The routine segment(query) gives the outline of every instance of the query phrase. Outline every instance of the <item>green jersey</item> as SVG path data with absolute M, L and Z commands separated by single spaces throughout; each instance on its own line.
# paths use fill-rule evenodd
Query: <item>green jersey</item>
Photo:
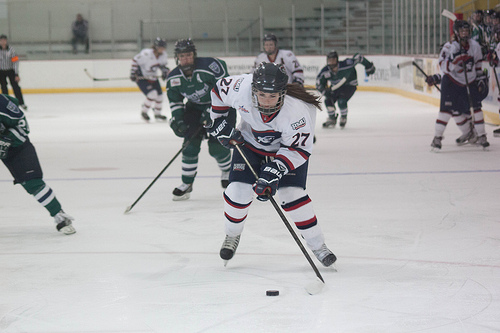
M 358 64 L 362 64 L 365 68 L 367 70 L 373 67 L 373 63 L 370 62 L 360 54 L 356 54 L 353 58 L 348 58 L 342 61 L 339 61 L 338 68 L 337 72 L 333 72 L 328 65 L 321 70 L 316 79 L 316 86 L 317 90 L 324 94 L 328 88 L 337 84 L 341 82 L 345 77 L 345 81 L 342 86 L 358 86 L 357 73 L 355 67 Z
M 173 69 L 168 76 L 166 85 L 167 91 L 167 95 L 173 117 L 183 116 L 186 109 L 184 99 L 190 102 L 190 106 L 202 111 L 204 111 L 211 106 L 211 90 L 219 79 L 228 76 L 227 66 L 225 62 L 219 59 L 208 57 L 195 57 L 195 67 L 191 77 L 186 77 L 179 66 Z
M 16 147 L 21 145 L 27 140 L 29 132 L 29 127 L 24 114 L 22 110 L 18 107 L 19 103 L 17 99 L 8 95 L 0 94 L 0 136 L 9 139 L 12 143 L 12 147 Z

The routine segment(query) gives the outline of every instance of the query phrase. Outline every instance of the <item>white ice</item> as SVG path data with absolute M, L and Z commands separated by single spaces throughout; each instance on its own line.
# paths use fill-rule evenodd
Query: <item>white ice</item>
M 390 94 L 358 91 L 350 101 L 347 128 L 323 129 L 320 124 L 326 119 L 326 111 L 318 113 L 317 142 L 310 163 L 308 190 L 328 245 L 338 257 L 336 273 L 314 260 L 327 284 L 319 295 L 310 296 L 303 288 L 315 280 L 314 272 L 271 204 L 254 201 L 235 257 L 224 267 L 218 253 L 224 237 L 223 201 L 217 166 L 203 143 L 198 173 L 190 201 L 172 202 L 171 191 L 181 182 L 179 157 L 127 216 L 124 212 L 179 150 L 182 144 L 166 123 L 144 123 L 138 114 L 143 98 L 141 93 L 99 93 L 26 95 L 32 140 L 38 152 L 47 184 L 52 187 L 67 213 L 75 217 L 76 235 L 67 236 L 57 233 L 51 217 L 20 185 L 13 186 L 9 171 L 0 165 L 0 332 L 308 332 L 500 332 L 500 278 L 499 139 L 492 136 L 493 127 L 487 126 L 490 152 L 471 145 L 459 147 L 453 142 L 460 134 L 453 120 L 447 127 L 442 152 L 430 152 L 438 107 Z M 277 297 L 265 296 L 268 289 L 280 290 Z

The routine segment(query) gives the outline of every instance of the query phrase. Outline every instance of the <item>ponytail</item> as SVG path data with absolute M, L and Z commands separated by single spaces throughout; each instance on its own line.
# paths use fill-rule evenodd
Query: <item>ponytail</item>
M 287 84 L 287 90 L 286 94 L 292 97 L 296 98 L 305 102 L 313 105 L 317 108 L 321 110 L 321 103 L 320 101 L 321 97 L 316 96 L 306 91 L 304 87 L 303 86 L 299 84 L 294 83 L 292 84 Z

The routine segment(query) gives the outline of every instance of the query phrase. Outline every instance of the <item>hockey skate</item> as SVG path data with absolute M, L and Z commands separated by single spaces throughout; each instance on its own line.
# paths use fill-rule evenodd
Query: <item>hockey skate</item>
M 65 213 L 62 209 L 54 217 L 54 221 L 56 225 L 56 229 L 60 232 L 64 233 L 64 234 L 68 235 L 76 233 L 76 231 L 73 226 L 71 222 L 75 219 L 74 218 Z
M 486 135 L 482 135 L 477 138 L 477 144 L 480 145 L 485 149 L 490 145 L 488 141 L 487 140 Z
M 226 266 L 228 261 L 229 260 L 233 257 L 239 244 L 240 236 L 242 235 L 239 235 L 235 237 L 231 237 L 227 235 L 226 235 L 225 239 L 222 245 L 220 252 L 220 256 L 224 261 L 224 266 Z
M 150 118 L 148 114 L 146 113 L 148 112 L 141 112 L 141 117 L 147 122 L 149 122 Z
M 328 267 L 332 265 L 337 259 L 335 255 L 329 250 L 325 244 L 323 244 L 320 248 L 320 249 L 312 251 L 316 257 L 323 265 L 323 266 Z
M 186 184 L 184 183 L 174 189 L 173 192 L 173 201 L 179 201 L 186 200 L 190 198 L 190 194 L 192 191 L 192 184 Z
M 459 146 L 464 145 L 468 143 L 473 143 L 477 141 L 477 140 L 476 136 L 473 130 L 471 130 L 465 134 L 461 135 L 460 137 L 456 139 L 456 144 Z
M 336 113 L 332 118 L 330 115 L 326 122 L 324 122 L 322 126 L 325 128 L 331 127 L 335 127 L 336 123 L 337 125 L 337 120 L 338 116 Z
M 223 171 L 221 175 L 221 185 L 224 189 L 228 187 L 229 183 L 229 171 Z
M 345 127 L 347 120 L 347 115 L 341 115 L 339 123 L 339 126 L 343 129 Z
M 497 129 L 493 131 L 493 136 L 496 137 L 500 137 L 500 129 Z
M 166 121 L 167 119 L 167 117 L 161 114 L 155 114 L 155 119 L 158 121 Z
M 431 141 L 431 146 L 433 150 L 440 150 L 442 147 L 441 140 L 444 138 L 440 136 L 435 136 L 433 139 L 432 143 Z

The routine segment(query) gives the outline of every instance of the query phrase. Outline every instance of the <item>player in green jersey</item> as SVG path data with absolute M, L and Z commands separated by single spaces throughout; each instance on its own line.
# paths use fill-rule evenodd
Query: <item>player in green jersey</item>
M 72 224 L 73 218 L 65 213 L 50 187 L 45 184 L 40 164 L 35 149 L 28 136 L 29 132 L 29 127 L 23 112 L 19 107 L 19 103 L 17 99 L 0 93 L 0 158 L 14 178 L 14 184 L 21 184 L 29 194 L 33 195 L 38 202 L 46 208 L 54 219 L 57 230 L 65 234 L 72 234 L 76 232 Z
M 366 75 L 370 75 L 375 72 L 375 68 L 372 62 L 370 62 L 360 54 L 356 54 L 352 57 L 339 62 L 338 54 L 334 49 L 327 54 L 327 65 L 321 70 L 316 79 L 316 89 L 324 95 L 326 105 L 329 118 L 323 125 L 323 127 L 334 127 L 337 122 L 338 115 L 336 112 L 335 103 L 339 104 L 338 105 L 341 117 L 339 123 L 341 128 L 345 127 L 347 119 L 348 107 L 347 103 L 354 93 L 358 84 L 357 77 L 357 73 L 355 67 L 358 64 L 362 64 L 365 68 Z
M 208 57 L 197 57 L 195 45 L 191 39 L 181 39 L 175 43 L 175 58 L 178 66 L 169 73 L 166 86 L 171 112 L 170 126 L 176 135 L 184 138 L 184 142 L 190 142 L 182 152 L 182 184 L 173 190 L 173 201 L 189 199 L 197 171 L 198 163 L 198 157 L 203 139 L 206 138 L 206 131 L 202 125 L 210 123 L 211 91 L 218 80 L 228 76 L 226 63 L 219 59 Z M 226 188 L 228 184 L 231 156 L 230 150 L 224 147 L 215 138 L 209 137 L 208 142 L 209 154 L 216 160 L 222 173 L 221 180 L 222 187 Z M 233 108 L 231 112 L 232 121 L 236 122 L 236 112 Z

